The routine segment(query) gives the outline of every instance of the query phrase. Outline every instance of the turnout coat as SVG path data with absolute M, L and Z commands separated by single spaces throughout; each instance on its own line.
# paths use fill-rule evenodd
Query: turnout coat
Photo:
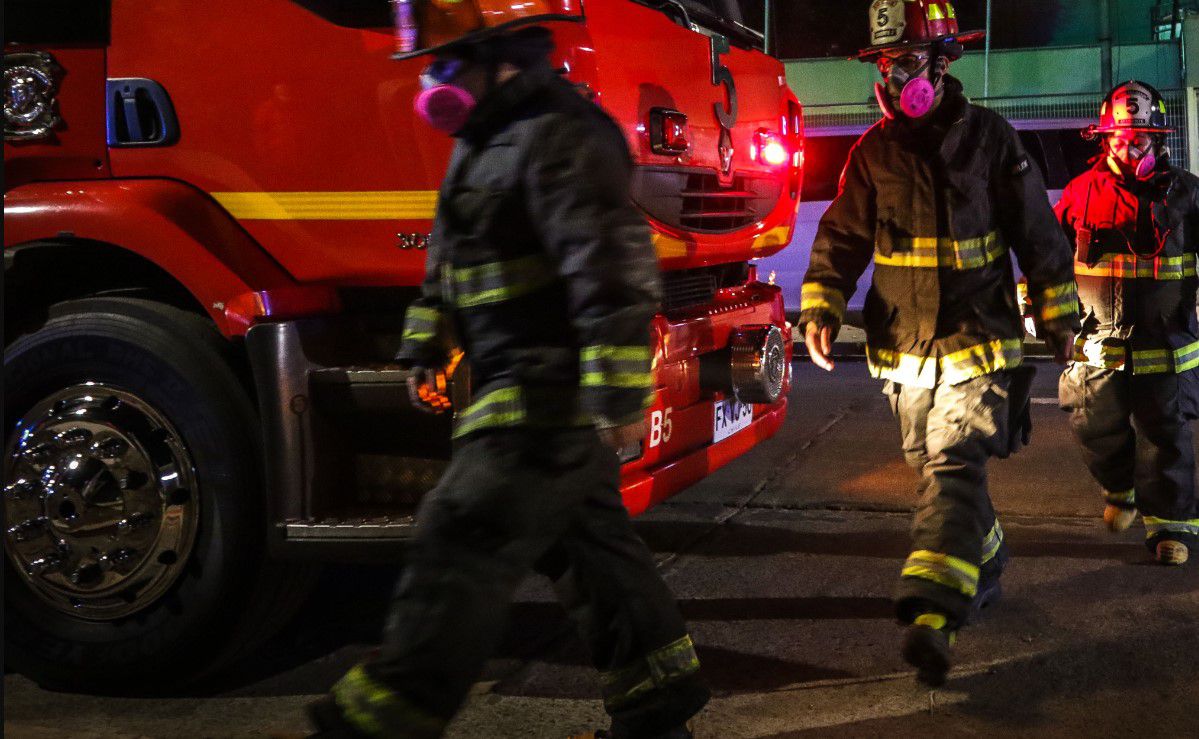
M 955 384 L 1021 364 L 1023 330 L 1009 251 L 1013 251 L 1026 278 L 1039 322 L 1063 321 L 1072 327 L 1078 314 L 1070 249 L 1050 207 L 1041 175 L 1024 150 L 1014 129 L 997 113 L 968 103 L 957 80 L 947 77 L 943 101 L 930 121 L 918 127 L 903 119 L 882 120 L 863 135 L 851 151 L 836 197 L 820 223 L 801 295 L 801 325 L 809 320 L 842 323 L 846 304 L 862 272 L 872 260 L 875 272 L 864 310 L 869 368 L 873 376 L 930 389 L 940 382 Z

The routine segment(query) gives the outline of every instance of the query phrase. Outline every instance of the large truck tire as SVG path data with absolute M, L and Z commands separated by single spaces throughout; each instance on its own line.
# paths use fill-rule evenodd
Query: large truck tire
M 271 561 L 266 552 L 259 423 L 231 346 L 204 317 L 158 303 L 136 299 L 99 298 L 57 303 L 40 329 L 16 338 L 4 353 L 6 666 L 49 688 L 111 694 L 174 692 L 192 686 L 244 656 L 286 622 L 308 591 L 314 573 L 310 567 Z

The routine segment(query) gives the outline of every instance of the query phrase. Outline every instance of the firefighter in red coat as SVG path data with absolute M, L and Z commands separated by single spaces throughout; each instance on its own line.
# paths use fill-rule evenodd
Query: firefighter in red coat
M 1184 565 L 1189 551 L 1199 545 L 1199 504 L 1196 499 L 1194 455 L 1190 422 L 1199 416 L 1199 327 L 1196 322 L 1197 256 L 1199 249 L 1199 178 L 1169 164 L 1165 104 L 1158 90 L 1135 79 L 1113 88 L 1102 104 L 1099 125 L 1088 130 L 1089 135 L 1102 137 L 1102 152 L 1091 169 L 1070 182 L 1055 210 L 1075 251 L 1075 269 L 1084 318 L 1073 361 L 1062 375 L 1059 388 L 1062 408 L 1071 412 L 1072 425 L 1090 471 L 1104 491 L 1106 525 L 1115 532 L 1129 528 L 1139 510 L 1143 516 L 1149 548 L 1161 564 Z

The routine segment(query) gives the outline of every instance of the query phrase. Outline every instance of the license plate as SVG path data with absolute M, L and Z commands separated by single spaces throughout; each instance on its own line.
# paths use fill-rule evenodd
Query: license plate
M 714 403 L 713 436 L 713 443 L 720 442 L 737 432 L 751 425 L 753 418 L 753 412 L 752 405 L 740 403 L 734 398 L 724 400 Z

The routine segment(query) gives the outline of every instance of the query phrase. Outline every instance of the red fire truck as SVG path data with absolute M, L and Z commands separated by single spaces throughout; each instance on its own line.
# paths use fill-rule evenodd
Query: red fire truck
M 417 294 L 438 185 L 452 142 L 424 127 L 411 111 L 422 59 L 396 63 L 388 0 L 184 0 L 88 2 L 6 0 L 4 260 L 5 300 L 5 597 L 8 665 L 49 685 L 113 692 L 136 686 L 172 687 L 222 666 L 270 633 L 305 595 L 314 562 L 394 556 L 411 529 L 415 502 L 436 480 L 451 451 L 449 417 L 418 414 L 407 405 L 403 371 L 392 364 L 405 306 Z M 557 0 L 563 17 L 551 22 L 560 70 L 620 122 L 638 164 L 633 195 L 653 227 L 666 298 L 652 324 L 657 392 L 647 439 L 623 453 L 623 497 L 636 515 L 773 435 L 784 419 L 791 343 L 779 289 L 758 280 L 751 262 L 790 242 L 802 170 L 802 110 L 744 11 L 761 21 L 762 3 L 727 0 Z M 469 357 L 454 374 L 450 394 L 458 407 L 470 394 Z

